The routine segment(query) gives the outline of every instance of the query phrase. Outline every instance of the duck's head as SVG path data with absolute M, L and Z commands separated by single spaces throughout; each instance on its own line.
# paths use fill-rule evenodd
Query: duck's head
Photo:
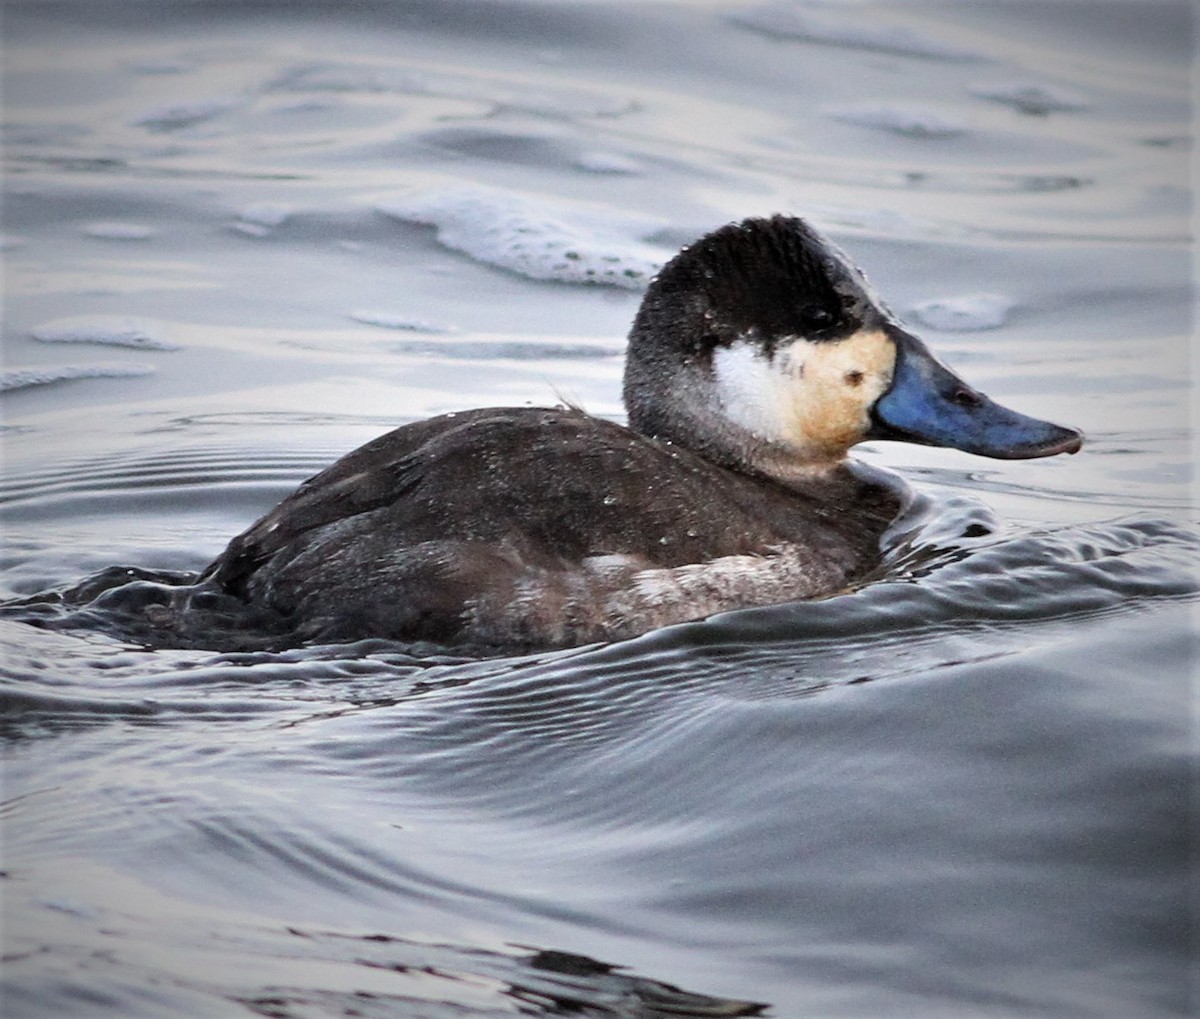
M 663 268 L 646 293 L 631 330 L 623 393 L 632 428 L 683 445 L 718 462 L 785 478 L 821 472 L 841 462 L 852 445 L 869 439 L 890 439 L 953 448 L 995 458 L 1031 458 L 1078 451 L 1083 440 L 1080 432 L 1010 411 L 975 390 L 938 361 L 918 338 L 906 331 L 872 293 L 861 272 L 802 219 L 779 216 L 724 226 L 683 250 Z

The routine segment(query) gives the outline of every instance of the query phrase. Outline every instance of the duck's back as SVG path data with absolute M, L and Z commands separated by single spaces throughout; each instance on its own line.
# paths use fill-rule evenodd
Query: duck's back
M 616 424 L 569 409 L 478 409 L 406 425 L 361 447 L 309 481 L 230 544 L 205 575 L 227 591 L 292 619 L 302 639 L 346 639 L 364 636 L 549 646 L 617 638 L 724 609 L 818 595 L 842 587 L 877 561 L 879 535 L 898 509 L 896 492 L 842 470 L 807 493 L 720 467 L 689 451 L 652 440 Z

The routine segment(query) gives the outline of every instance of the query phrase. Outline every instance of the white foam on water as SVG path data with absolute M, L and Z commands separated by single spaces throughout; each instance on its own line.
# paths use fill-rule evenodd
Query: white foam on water
M 951 120 L 932 110 L 915 106 L 881 105 L 854 105 L 831 110 L 829 115 L 842 122 L 915 138 L 939 139 L 952 137 L 963 134 L 967 127 L 959 122 Z
M 935 330 L 951 332 L 988 330 L 1003 326 L 1016 303 L 1011 298 L 991 293 L 977 293 L 944 298 L 921 303 L 912 308 L 913 315 L 922 324 Z
M 968 86 L 970 93 L 977 97 L 1008 105 L 1024 113 L 1035 115 L 1044 115 L 1051 112 L 1068 112 L 1086 109 L 1090 104 L 1086 97 L 1059 87 L 1031 81 L 1010 81 L 1006 82 L 978 82 Z
M 610 285 L 642 290 L 671 254 L 639 240 L 663 229 L 666 223 L 654 217 L 625 215 L 605 206 L 555 201 L 501 189 L 466 185 L 435 188 L 375 203 L 375 209 L 398 220 L 435 226 L 439 242 L 472 258 L 534 279 Z
M 161 323 L 148 319 L 107 315 L 77 316 L 54 320 L 35 327 L 30 334 L 33 339 L 47 343 L 83 343 L 167 351 L 180 349 L 178 345 L 165 338 L 166 332 Z
M 826 15 L 818 14 L 790 3 L 775 2 L 728 12 L 727 17 L 733 23 L 778 39 L 796 40 L 917 57 L 948 60 L 978 60 L 981 55 L 920 34 L 903 26 L 883 23 L 865 24 L 855 12 L 842 10 Z
M 99 363 L 86 365 L 44 366 L 11 369 L 0 372 L 0 392 L 51 384 L 63 381 L 93 378 L 137 377 L 153 374 L 154 370 L 151 366 L 132 364 L 110 364 Z
M 147 225 L 130 222 L 104 221 L 87 224 L 83 229 L 84 234 L 91 237 L 108 240 L 127 241 L 137 241 L 149 239 L 157 235 L 157 230 Z
M 454 327 L 430 322 L 394 313 L 383 311 L 364 310 L 351 312 L 349 317 L 355 321 L 365 324 L 398 330 L 427 333 L 448 333 L 454 331 Z

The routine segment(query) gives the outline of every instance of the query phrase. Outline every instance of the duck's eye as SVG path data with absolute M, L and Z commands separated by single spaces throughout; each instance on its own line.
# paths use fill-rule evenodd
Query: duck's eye
M 857 387 L 861 385 L 864 379 L 864 373 L 859 370 L 852 370 L 845 373 L 844 379 L 847 384 L 852 387 Z
M 834 314 L 828 309 L 821 305 L 809 305 L 800 309 L 800 318 L 806 329 L 813 331 L 819 331 L 829 327 L 834 322 Z

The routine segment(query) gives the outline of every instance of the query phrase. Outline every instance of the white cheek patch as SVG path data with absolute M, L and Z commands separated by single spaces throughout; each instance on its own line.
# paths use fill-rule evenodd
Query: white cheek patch
M 778 361 L 768 360 L 765 351 L 753 341 L 740 341 L 714 350 L 712 362 L 718 397 L 725 416 L 758 437 L 771 441 L 785 441 L 790 431 L 790 407 L 795 397 L 796 380 L 784 374 Z
M 761 345 L 748 339 L 713 351 L 713 368 L 718 398 L 725 416 L 760 439 L 791 447 L 800 456 L 814 459 L 837 458 L 864 437 L 870 426 L 869 408 L 889 387 L 895 360 L 895 344 L 880 330 L 855 333 L 844 340 L 819 342 L 797 338 L 777 344 L 774 357 L 769 359 Z

